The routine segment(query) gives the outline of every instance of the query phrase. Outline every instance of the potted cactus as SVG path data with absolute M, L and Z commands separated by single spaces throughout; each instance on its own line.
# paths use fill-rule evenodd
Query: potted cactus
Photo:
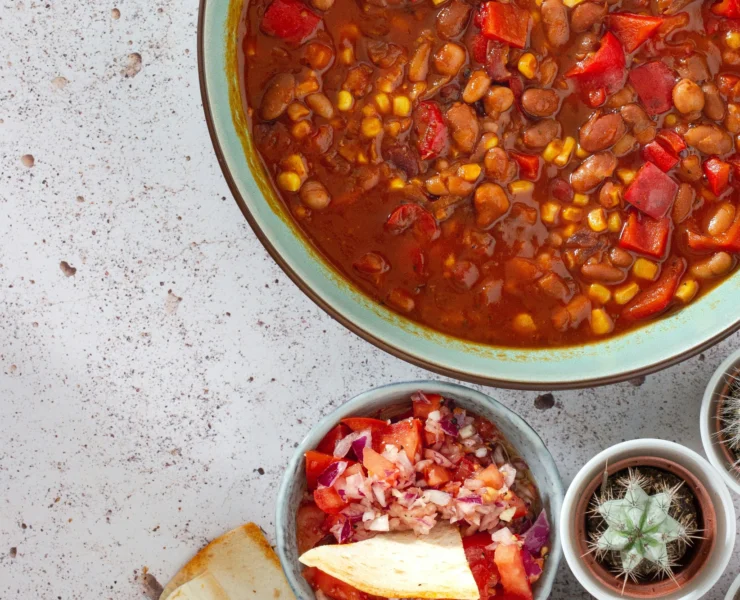
M 706 389 L 701 410 L 700 425 L 704 449 L 712 465 L 719 471 L 729 488 L 740 495 L 740 351 L 735 351 L 715 372 Z
M 680 445 L 665 441 L 648 439 L 621 443 L 602 452 L 580 470 L 566 494 L 560 525 L 565 555 L 577 578 L 589 592 L 600 600 L 615 600 L 621 598 L 645 598 L 698 599 L 717 581 L 729 561 L 733 548 L 736 523 L 734 509 L 730 496 L 717 475 L 701 457 Z

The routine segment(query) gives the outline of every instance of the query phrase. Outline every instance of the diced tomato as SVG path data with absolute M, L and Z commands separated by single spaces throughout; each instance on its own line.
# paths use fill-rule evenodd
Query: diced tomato
M 573 78 L 577 81 L 582 94 L 587 100 L 591 106 L 598 106 L 606 100 L 606 95 L 616 92 L 624 86 L 626 60 L 624 51 L 618 39 L 611 33 L 607 32 L 602 38 L 599 50 L 582 60 L 565 73 L 566 77 Z
M 424 468 L 424 478 L 429 486 L 437 488 L 447 483 L 451 480 L 451 475 L 447 468 L 434 464 Z
M 398 467 L 392 462 L 371 448 L 365 448 L 362 461 L 363 465 L 367 470 L 369 475 L 390 482 L 397 480 L 399 473 Z
M 422 448 L 421 432 L 423 431 L 422 423 L 418 419 L 409 419 L 389 425 L 381 434 L 380 439 L 381 449 L 389 444 L 404 450 L 409 459 L 413 463 L 416 459 L 416 455 L 420 453 Z
M 523 499 L 522 499 L 513 492 L 509 491 L 506 497 L 506 502 L 512 507 L 516 509 L 513 517 L 514 519 L 526 516 L 528 511 L 528 508 L 526 504 Z
M 663 18 L 629 13 L 611 13 L 606 18 L 606 27 L 612 31 L 622 44 L 627 52 L 633 52 L 642 44 L 655 33 L 662 23 Z
M 420 400 L 413 400 L 413 416 L 420 419 L 426 419 L 431 412 L 438 411 L 442 405 L 443 397 L 438 394 L 425 393 L 424 395 L 428 403 Z
M 463 546 L 467 560 L 474 578 L 479 589 L 480 596 L 480 600 L 489 600 L 493 598 L 498 599 L 500 595 L 491 596 L 490 591 L 499 582 L 499 575 L 498 570 L 494 562 L 494 552 L 485 548 L 493 543 L 490 533 L 481 532 L 463 538 Z
M 709 252 L 724 251 L 732 253 L 740 253 L 740 211 L 738 211 L 734 222 L 726 232 L 716 237 L 711 237 L 688 230 L 688 246 L 693 250 L 700 252 Z
M 436 102 L 428 101 L 420 103 L 415 113 L 415 130 L 417 138 L 417 145 L 421 158 L 425 160 L 435 158 L 444 150 L 448 143 L 448 129 L 440 108 Z
M 678 184 L 660 169 L 650 162 L 646 162 L 627 189 L 624 194 L 625 200 L 646 214 L 655 219 L 659 219 L 665 216 L 671 208 L 678 190 Z
M 721 195 L 727 188 L 729 183 L 730 169 L 730 164 L 721 160 L 715 156 L 703 162 L 703 170 L 708 182 L 709 189 L 717 196 Z
M 663 272 L 659 280 L 651 286 L 638 294 L 623 310 L 622 315 L 626 320 L 641 320 L 654 317 L 665 311 L 673 298 L 682 277 L 686 269 L 686 261 L 682 258 L 674 257 L 663 267 Z
M 372 418 L 360 417 L 351 417 L 343 419 L 341 422 L 351 430 L 355 432 L 367 430 L 370 430 L 374 438 L 385 430 L 388 425 L 387 421 Z
M 324 512 L 328 514 L 337 514 L 349 505 L 349 503 L 343 500 L 335 488 L 330 487 L 321 488 L 315 489 L 313 493 L 314 500 L 317 506 Z
M 316 451 L 328 455 L 333 455 L 336 443 L 345 437 L 350 433 L 349 427 L 342 423 L 340 423 L 330 430 L 317 446 Z
M 711 12 L 720 16 L 732 19 L 740 19 L 740 0 L 722 0 L 711 7 Z
M 482 64 L 486 64 L 487 60 L 488 46 L 489 40 L 485 38 L 482 34 L 477 34 L 472 39 L 470 43 L 470 52 L 475 62 Z
M 315 503 L 305 503 L 300 506 L 296 515 L 296 535 L 299 554 L 302 554 L 316 545 L 326 534 L 328 530 L 324 526 L 327 515 Z
M 647 114 L 654 115 L 663 113 L 673 108 L 672 93 L 675 83 L 675 74 L 666 64 L 660 61 L 653 61 L 631 69 L 629 76 L 629 82 L 636 91 Z
M 477 415 L 474 419 L 473 425 L 478 433 L 486 443 L 496 440 L 499 436 L 499 432 L 496 426 L 488 420 Z
M 654 141 L 645 145 L 642 151 L 643 157 L 646 161 L 649 161 L 659 167 L 663 172 L 667 172 L 677 165 L 679 161 L 679 159 L 676 155 L 669 151 L 662 145 L 656 141 Z
M 315 489 L 318 484 L 318 478 L 328 466 L 334 463 L 342 461 L 348 462 L 350 465 L 354 462 L 343 458 L 338 458 L 330 455 L 315 451 L 309 451 L 305 453 L 306 467 L 305 465 L 306 472 L 307 486 L 309 490 Z
M 672 222 L 669 216 L 657 220 L 635 211 L 630 213 L 628 220 L 621 233 L 618 245 L 622 248 L 650 256 L 661 260 L 667 253 L 669 236 L 672 229 Z
M 480 25 L 483 36 L 488 39 L 500 41 L 517 48 L 524 48 L 527 41 L 530 15 L 528 11 L 519 7 L 512 3 L 508 4 L 497 2 L 487 2 L 481 5 L 477 19 Z
M 417 204 L 411 203 L 401 205 L 391 212 L 386 223 L 386 229 L 393 234 L 399 234 L 410 228 L 418 240 L 423 241 L 433 241 L 439 236 L 440 232 L 439 227 L 436 221 L 429 211 Z
M 273 0 L 266 10 L 262 21 L 261 28 L 264 33 L 271 35 L 296 44 L 301 42 L 314 33 L 321 21 L 320 17 L 315 14 L 300 0 Z
M 541 161 L 539 155 L 533 155 L 511 150 L 509 154 L 519 166 L 519 171 L 520 177 L 533 181 L 535 181 L 539 178 Z
M 661 145 L 669 152 L 677 156 L 684 150 L 686 149 L 687 145 L 681 136 L 676 132 L 669 129 L 661 129 L 656 136 L 656 141 Z
M 303 576 L 315 590 L 319 590 L 333 600 L 368 600 L 369 596 L 365 593 L 349 585 L 318 569 L 313 567 L 303 570 Z
M 533 596 L 531 588 L 525 570 L 519 546 L 515 544 L 499 544 L 496 548 L 494 554 L 494 561 L 499 571 L 500 576 L 505 592 L 523 600 L 532 600 Z
M 471 477 L 476 471 L 478 466 L 472 459 L 465 457 L 458 465 L 453 477 L 454 481 L 463 482 Z
M 484 469 L 476 473 L 475 478 L 483 482 L 487 487 L 491 487 L 498 490 L 502 488 L 504 484 L 504 480 L 503 476 L 494 463 Z

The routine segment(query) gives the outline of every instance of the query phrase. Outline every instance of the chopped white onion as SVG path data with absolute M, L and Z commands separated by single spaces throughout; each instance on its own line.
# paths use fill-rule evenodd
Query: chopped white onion
M 460 429 L 459 434 L 460 438 L 464 440 L 473 436 L 476 432 L 475 428 L 471 425 L 467 425 Z
M 480 447 L 482 448 L 478 448 L 475 452 L 475 456 L 478 458 L 484 458 L 488 453 L 488 449 L 485 447 Z
M 516 507 L 510 507 L 502 512 L 499 516 L 500 521 L 510 522 L 514 516 L 516 512 Z
M 371 531 L 386 532 L 390 531 L 389 519 L 388 515 L 383 515 L 378 517 L 368 524 L 366 528 Z
M 492 534 L 492 541 L 495 542 L 506 545 L 516 543 L 516 538 L 511 532 L 508 528 L 505 527 L 497 531 Z
M 429 489 L 424 492 L 422 496 L 424 499 L 435 504 L 439 506 L 446 506 L 451 502 L 452 496 L 448 493 L 433 489 Z

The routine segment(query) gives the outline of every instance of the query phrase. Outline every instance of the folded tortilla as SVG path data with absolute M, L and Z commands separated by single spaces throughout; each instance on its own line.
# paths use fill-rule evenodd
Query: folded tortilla
M 402 598 L 480 600 L 479 591 L 466 558 L 459 529 L 448 523 L 438 523 L 427 536 L 418 536 L 413 532 L 395 532 L 382 534 L 370 539 L 350 544 L 321 546 L 307 551 L 298 559 L 305 565 L 317 568 L 366 593 L 388 598 Z
M 163 590 L 159 600 L 297 600 L 286 580 L 277 556 L 257 525 L 248 523 L 214 540 L 204 548 L 176 574 Z

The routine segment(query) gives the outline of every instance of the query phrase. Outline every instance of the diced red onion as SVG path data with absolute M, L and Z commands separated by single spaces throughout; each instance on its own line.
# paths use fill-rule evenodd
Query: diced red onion
M 550 532 L 550 526 L 545 512 L 543 508 L 532 526 L 527 531 L 524 536 L 524 546 L 532 555 L 538 555 L 544 546 L 548 543 Z
M 478 458 L 482 458 L 486 457 L 488 453 L 488 449 L 485 447 L 479 447 L 475 452 L 475 456 Z
M 364 451 L 366 447 L 371 447 L 372 443 L 371 438 L 371 430 L 361 432 L 360 436 L 356 440 L 352 442 L 351 447 L 358 460 L 361 462 L 363 461 Z
M 492 541 L 495 542 L 506 545 L 512 544 L 516 542 L 516 538 L 507 527 L 503 527 L 505 528 L 500 529 L 492 534 Z
M 339 461 L 329 465 L 319 476 L 317 480 L 320 487 L 331 487 L 344 472 L 349 464 L 345 461 Z
M 424 392 L 420 391 L 418 391 L 411 395 L 411 400 L 414 402 L 418 402 L 426 404 L 431 404 L 431 402 L 425 394 Z
M 333 527 L 331 528 L 331 532 L 333 533 L 339 544 L 345 543 L 351 538 L 352 534 L 352 527 L 349 519 L 345 518 L 341 518 L 343 519 Z
M 503 476 L 505 485 L 509 488 L 513 485 L 516 479 L 516 469 L 508 463 L 501 466 L 499 470 Z
M 446 468 L 454 468 L 455 464 L 446 457 L 441 453 L 431 449 L 425 449 L 424 454 L 425 458 L 431 460 L 438 465 L 442 466 Z
M 481 497 L 476 495 L 472 495 L 470 496 L 463 497 L 459 497 L 456 499 L 460 502 L 472 504 L 477 504 L 479 505 L 483 503 Z
M 386 532 L 390 531 L 389 519 L 388 515 L 383 515 L 378 517 L 366 525 L 366 529 L 371 531 Z
M 334 456 L 341 458 L 345 457 L 351 448 L 353 443 L 364 433 L 362 432 L 354 432 L 336 442 L 334 452 Z
M 445 417 L 440 420 L 440 426 L 443 431 L 448 435 L 456 437 L 459 430 L 456 423 L 449 417 Z
M 378 483 L 374 483 L 372 486 L 372 490 L 376 500 L 384 509 L 387 505 L 387 501 L 384 487 Z
M 530 552 L 524 547 L 521 554 L 525 572 L 528 577 L 539 577 L 542 573 L 542 569 L 539 564 L 535 562 L 534 558 Z
M 451 502 L 452 497 L 449 493 L 443 492 L 439 490 L 433 489 L 429 489 L 424 492 L 422 496 L 424 499 L 436 505 L 441 506 L 446 506 Z
M 475 435 L 476 431 L 473 425 L 469 424 L 470 425 L 466 425 L 459 430 L 459 436 L 464 440 L 471 437 Z

